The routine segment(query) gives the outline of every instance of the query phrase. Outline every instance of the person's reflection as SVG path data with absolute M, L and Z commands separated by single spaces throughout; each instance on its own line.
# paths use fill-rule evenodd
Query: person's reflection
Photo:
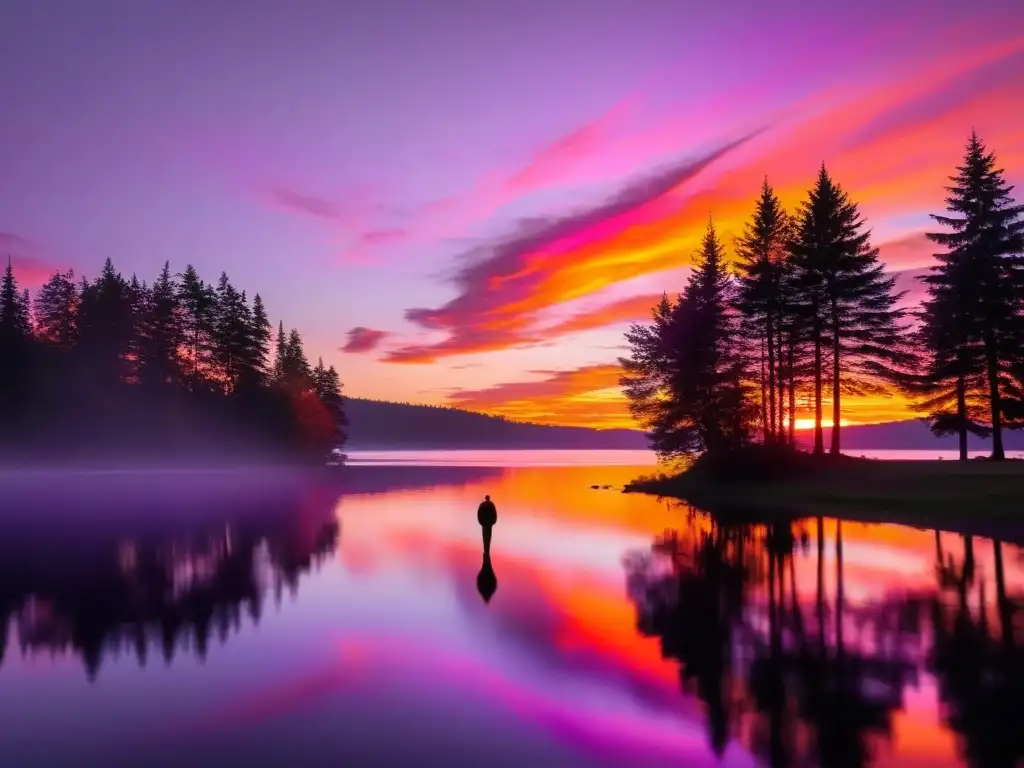
M 476 581 L 478 590 L 485 603 L 489 603 L 497 588 L 497 582 L 495 573 L 493 569 L 489 552 L 485 549 L 483 557 L 483 562 Z

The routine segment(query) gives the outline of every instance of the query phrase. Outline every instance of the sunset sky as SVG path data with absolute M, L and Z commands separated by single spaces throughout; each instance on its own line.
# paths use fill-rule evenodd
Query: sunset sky
M 801 199 L 821 161 L 861 205 L 888 265 L 909 289 L 933 252 L 922 235 L 973 127 L 996 153 L 1012 184 L 1024 184 L 1024 8 L 1018 0 L 866 0 L 688 3 L 677 0 L 526 0 L 514 3 L 397 0 L 272 2 L 15 0 L 0 7 L 0 256 L 9 254 L 23 283 L 35 289 L 56 267 L 94 275 L 108 255 L 124 274 L 152 280 L 166 259 L 177 272 L 190 262 L 211 282 L 225 269 L 238 287 L 262 294 L 273 318 L 302 331 L 308 353 L 338 367 L 348 395 L 460 406 L 553 423 L 627 426 L 615 362 L 628 322 L 644 319 L 659 293 L 679 291 L 710 213 L 730 245 L 767 174 L 787 206 Z M 856 423 L 908 416 L 901 400 L 848 400 L 844 417 Z

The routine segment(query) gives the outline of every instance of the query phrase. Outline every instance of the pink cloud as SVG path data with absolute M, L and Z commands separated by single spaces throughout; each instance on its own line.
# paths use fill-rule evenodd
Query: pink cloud
M 698 158 L 686 158 L 629 184 L 601 205 L 556 219 L 524 221 L 509 237 L 462 255 L 458 260 L 461 265 L 453 280 L 460 294 L 440 308 L 413 308 L 406 311 L 406 319 L 426 329 L 448 331 L 448 338 L 437 343 L 408 345 L 391 351 L 384 358 L 388 362 L 427 363 L 442 357 L 497 349 L 544 340 L 545 336 L 536 329 L 541 310 L 633 276 L 634 265 L 624 265 L 624 270 L 601 269 L 585 287 L 576 286 L 574 296 L 563 281 L 571 276 L 574 260 L 572 248 L 615 230 L 627 229 L 645 215 L 645 207 L 697 176 L 701 172 L 751 139 L 750 135 L 728 143 Z
M 359 326 L 353 328 L 347 333 L 348 338 L 346 343 L 340 350 L 347 353 L 364 353 L 374 350 L 389 334 L 385 331 L 373 329 Z
M 915 233 L 896 240 L 886 242 L 879 245 L 880 257 L 889 268 L 896 270 L 921 267 L 934 263 L 934 255 L 941 250 L 936 244 L 928 240 L 924 233 Z

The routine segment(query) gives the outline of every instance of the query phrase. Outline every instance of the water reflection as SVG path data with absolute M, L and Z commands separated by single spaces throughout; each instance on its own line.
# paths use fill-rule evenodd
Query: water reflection
M 497 579 L 492 564 L 489 548 L 485 548 L 483 556 L 483 562 L 480 570 L 476 578 L 476 584 L 479 592 L 485 603 L 489 603 L 497 589 Z
M 133 654 L 142 668 L 156 652 L 169 666 L 178 654 L 189 652 L 202 662 L 214 637 L 222 645 L 241 628 L 243 613 L 258 625 L 268 593 L 278 605 L 286 588 L 294 597 L 301 577 L 319 566 L 335 549 L 340 528 L 333 514 L 335 497 L 312 489 L 280 488 L 274 493 L 245 497 L 232 505 L 202 505 L 191 497 L 190 515 L 167 515 L 167 499 L 143 501 L 130 495 L 86 500 L 58 515 L 52 513 L 42 536 L 38 520 L 13 513 L 0 518 L 0 667 L 10 643 L 16 642 L 22 657 L 63 657 L 69 654 L 80 658 L 89 679 L 94 681 L 105 659 Z M 133 511 L 135 524 L 127 534 L 102 525 L 111 518 L 126 517 Z
M 1010 766 L 1020 762 L 1021 601 L 1024 591 L 1021 549 L 1009 543 L 915 529 L 811 519 L 773 526 L 720 526 L 695 510 L 609 490 L 645 470 L 631 467 L 385 467 L 355 467 L 332 485 L 261 477 L 85 479 L 48 491 L 27 481 L 0 482 L 0 611 L 8 628 L 0 674 L 0 741 L 10 765 L 268 765 L 407 764 L 612 766 Z M 492 549 L 487 551 L 475 510 L 487 493 L 501 506 Z
M 933 586 L 874 592 L 852 604 L 845 598 L 844 523 L 832 520 L 832 558 L 826 550 L 826 521 L 819 519 L 764 526 L 720 525 L 689 510 L 688 526 L 657 537 L 649 550 L 627 557 L 627 588 L 636 606 L 640 634 L 658 638 L 663 656 L 678 664 L 681 688 L 704 703 L 708 744 L 720 756 L 731 739 L 743 742 L 768 766 L 870 766 L 893 755 L 894 718 L 904 709 L 906 695 L 929 672 L 936 676 L 945 725 L 957 732 L 964 761 L 971 766 L 1016 766 L 1024 759 L 1024 745 L 1017 719 L 1024 692 L 1020 626 L 1013 624 L 1017 600 L 1008 595 L 1002 542 L 991 542 L 994 569 L 990 579 L 982 578 L 976 565 L 973 538 L 965 535 L 958 555 L 943 549 L 943 535 L 935 531 L 936 561 Z M 814 559 L 813 593 L 798 577 L 797 560 Z M 815 531 L 817 546 L 810 552 L 810 532 Z M 833 571 L 831 592 L 826 585 L 830 566 Z M 994 587 L 995 600 L 985 593 Z

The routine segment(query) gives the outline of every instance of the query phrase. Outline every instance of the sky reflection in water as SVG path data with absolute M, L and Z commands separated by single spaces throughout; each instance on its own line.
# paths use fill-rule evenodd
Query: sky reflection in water
M 1012 627 L 1003 622 L 1024 586 L 1020 551 L 985 540 L 904 528 L 825 521 L 820 542 L 816 520 L 785 530 L 714 531 L 706 518 L 646 497 L 589 488 L 592 484 L 618 486 L 650 467 L 361 467 L 345 492 L 293 482 L 276 496 L 262 487 L 231 500 L 193 485 L 191 499 L 162 498 L 103 507 L 103 528 L 16 525 L 5 537 L 0 610 L 9 624 L 0 675 L 0 742 L 12 765 L 288 763 L 386 765 L 433 760 L 468 765 L 816 765 L 818 752 L 844 755 L 843 765 L 960 766 L 966 748 L 991 760 L 1020 747 L 985 702 L 1017 689 L 994 690 L 1021 666 Z M 488 605 L 477 591 L 482 545 L 474 508 L 487 492 L 499 505 L 491 556 L 497 587 Z M 196 499 L 217 495 L 219 507 L 202 512 Z M 1005 574 L 999 587 L 996 554 Z

